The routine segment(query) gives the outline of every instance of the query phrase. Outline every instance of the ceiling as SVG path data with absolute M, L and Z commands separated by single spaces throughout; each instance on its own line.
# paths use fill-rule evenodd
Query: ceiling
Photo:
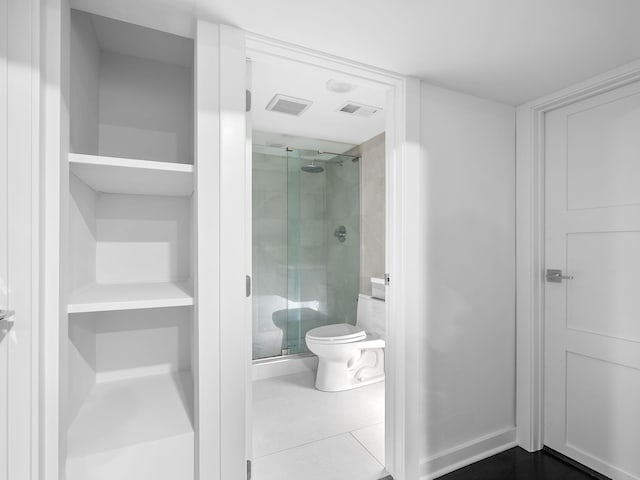
M 87 10 L 182 34 L 192 30 L 194 16 L 239 27 L 245 30 L 407 75 L 416 76 L 434 84 L 515 105 L 536 98 L 633 60 L 640 58 L 640 2 L 636 0 L 326 0 L 319 2 L 291 0 L 157 0 L 72 0 L 72 5 Z
M 284 133 L 292 136 L 331 140 L 343 143 L 342 147 L 332 149 L 328 147 L 316 148 L 341 153 L 349 149 L 353 145 L 358 145 L 383 132 L 385 128 L 384 110 L 379 110 L 370 117 L 362 117 L 337 111 L 345 102 L 353 102 L 382 108 L 385 104 L 386 92 L 382 88 L 366 84 L 360 80 L 313 66 L 290 62 L 269 62 L 261 59 L 252 61 L 252 104 L 251 119 L 253 131 Z M 265 108 L 276 93 L 312 101 L 312 105 L 299 116 L 270 111 Z M 334 93 L 325 86 L 330 79 L 350 84 L 354 89 L 347 93 Z M 287 140 L 286 145 L 303 148 L 310 148 L 305 145 L 298 145 L 295 140 Z

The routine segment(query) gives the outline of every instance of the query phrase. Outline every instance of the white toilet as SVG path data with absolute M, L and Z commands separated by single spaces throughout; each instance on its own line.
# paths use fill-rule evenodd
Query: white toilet
M 316 376 L 316 389 L 324 391 L 342 391 L 374 383 L 384 379 L 384 362 L 385 304 L 383 300 L 360 294 L 358 300 L 356 326 L 344 323 L 321 326 L 308 331 L 305 338 L 308 349 L 318 356 L 318 368 Z

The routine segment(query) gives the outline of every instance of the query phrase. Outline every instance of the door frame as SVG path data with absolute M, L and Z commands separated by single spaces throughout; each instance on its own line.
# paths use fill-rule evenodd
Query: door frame
M 544 146 L 545 116 L 547 112 L 612 90 L 640 80 L 640 61 L 635 61 L 590 79 L 518 107 L 516 121 L 516 319 L 517 326 L 516 389 L 516 420 L 518 445 L 531 452 L 542 449 L 544 442 L 544 361 L 545 347 L 544 343 L 545 301 L 544 295 L 545 243 L 545 167 Z
M 386 213 L 385 253 L 386 271 L 390 276 L 390 284 L 387 288 L 386 317 L 394 319 L 387 331 L 385 358 L 387 370 L 385 394 L 385 433 L 386 467 L 396 480 L 408 480 L 418 478 L 419 455 L 417 446 L 419 437 L 418 424 L 419 415 L 418 402 L 418 343 L 415 335 L 410 334 L 415 330 L 418 319 L 407 315 L 410 298 L 409 290 L 410 260 L 406 254 L 411 248 L 411 227 L 405 219 L 405 209 L 419 193 L 419 188 L 411 183 L 411 174 L 420 158 L 420 84 L 419 80 L 294 45 L 250 33 L 246 33 L 246 55 L 253 58 L 270 57 L 310 65 L 361 78 L 366 81 L 374 82 L 388 88 L 388 96 L 385 108 L 386 118 L 386 140 L 385 144 L 386 170 Z M 250 202 L 248 206 L 245 215 L 250 215 Z

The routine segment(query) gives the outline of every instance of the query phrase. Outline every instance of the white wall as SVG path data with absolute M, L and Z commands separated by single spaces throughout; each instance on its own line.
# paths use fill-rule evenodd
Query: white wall
M 192 70 L 187 67 L 103 51 L 100 62 L 100 104 L 99 153 L 103 155 L 183 163 L 193 163 L 193 115 Z
M 383 133 L 372 138 L 354 149 L 362 156 L 359 162 L 360 168 L 360 271 L 359 292 L 371 296 L 371 277 L 383 278 L 386 272 L 385 263 L 385 204 L 386 200 L 385 187 L 385 152 L 385 134 Z
M 90 14 L 72 9 L 71 13 L 70 44 L 70 88 L 73 93 L 70 97 L 70 115 L 73 120 L 70 131 L 70 151 L 78 153 L 98 153 L 99 91 L 100 51 Z
M 421 202 L 428 207 L 418 214 L 423 223 L 424 250 L 416 255 L 427 263 L 420 267 L 424 272 L 416 290 L 427 294 L 416 302 L 426 314 L 419 320 L 421 357 L 420 361 L 422 388 L 420 404 L 422 410 L 421 475 L 433 477 L 435 472 L 444 473 L 473 460 L 513 445 L 515 437 L 515 148 L 515 109 L 509 106 L 423 84 L 421 91 L 422 99 L 421 142 L 423 162 L 419 173 L 423 187 Z
M 96 382 L 100 382 L 189 370 L 191 366 L 190 352 L 191 330 L 190 321 L 191 309 L 186 306 L 169 308 L 126 310 L 115 312 L 100 312 L 95 314 L 95 324 L 93 328 L 95 347 L 95 366 Z
M 70 382 L 66 406 L 68 410 L 70 424 L 74 420 L 87 397 L 96 383 L 96 337 L 94 332 L 95 324 L 93 314 L 79 314 L 72 317 L 69 322 L 69 377 L 74 380 Z
M 100 284 L 163 282 L 178 280 L 186 280 L 190 278 L 190 249 L 191 245 L 190 202 L 189 197 L 105 194 L 100 194 L 97 199 L 95 213 L 95 250 L 96 272 L 95 281 Z

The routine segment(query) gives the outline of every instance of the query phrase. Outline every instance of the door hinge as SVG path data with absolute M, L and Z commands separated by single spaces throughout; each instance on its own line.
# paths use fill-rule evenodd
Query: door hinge
M 390 275 L 387 273 L 385 273 L 384 276 L 385 285 L 388 286 L 390 285 Z
M 250 297 L 251 295 L 252 281 L 250 276 L 248 275 L 246 275 L 246 297 Z
M 251 106 L 252 94 L 250 90 L 248 89 L 246 89 L 246 112 L 250 112 L 251 110 Z
M 252 476 L 252 464 L 251 460 L 247 460 L 247 480 L 251 480 Z

